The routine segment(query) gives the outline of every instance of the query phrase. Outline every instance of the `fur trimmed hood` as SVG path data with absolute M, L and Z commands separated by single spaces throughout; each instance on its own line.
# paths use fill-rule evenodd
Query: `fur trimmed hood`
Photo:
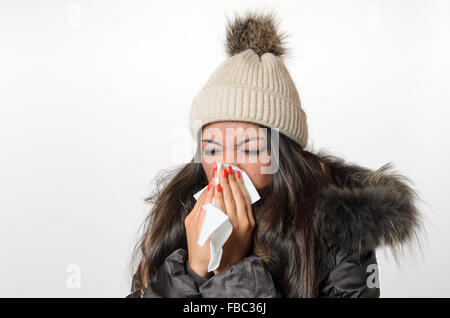
M 317 154 L 330 170 L 334 183 L 324 189 L 318 203 L 317 209 L 318 225 L 322 236 L 327 246 L 333 246 L 350 252 L 356 258 L 363 253 L 381 246 L 386 246 L 395 250 L 405 243 L 409 243 L 412 239 L 417 238 L 422 225 L 420 214 L 415 205 L 415 200 L 419 198 L 416 192 L 410 185 L 411 181 L 406 177 L 391 171 L 392 166 L 390 162 L 375 171 L 347 162 L 340 157 L 322 153 Z

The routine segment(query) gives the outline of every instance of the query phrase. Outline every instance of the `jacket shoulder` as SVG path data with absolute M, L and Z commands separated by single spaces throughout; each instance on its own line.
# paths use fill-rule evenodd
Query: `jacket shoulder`
M 335 156 L 320 154 L 321 158 L 329 169 L 334 181 L 322 190 L 317 206 L 317 221 L 320 235 L 329 248 L 336 248 L 349 252 L 351 257 L 356 258 L 381 246 L 387 246 L 394 249 L 418 237 L 418 233 L 421 228 L 421 217 L 416 205 L 417 193 L 410 185 L 411 181 L 406 177 L 392 170 L 392 164 L 388 163 L 376 170 L 371 170 L 355 164 L 351 164 Z
M 127 295 L 125 298 L 140 298 L 139 291 L 137 291 L 139 290 L 135 291 Z

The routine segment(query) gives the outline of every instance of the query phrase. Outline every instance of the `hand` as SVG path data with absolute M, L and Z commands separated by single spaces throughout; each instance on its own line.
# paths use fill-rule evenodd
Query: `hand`
M 185 218 L 184 222 L 186 230 L 187 243 L 188 247 L 188 264 L 199 276 L 207 278 L 211 275 L 208 271 L 208 265 L 210 257 L 210 240 L 209 238 L 203 246 L 198 245 L 198 240 L 205 214 L 202 206 L 207 203 L 211 203 L 213 198 L 214 192 L 215 191 L 211 181 L 208 185 L 208 190 L 203 191 L 192 210 Z
M 219 171 L 219 182 L 214 193 L 214 203 L 222 209 L 228 216 L 233 227 L 233 231 L 223 247 L 223 252 L 220 265 L 214 272 L 216 274 L 224 270 L 228 269 L 231 264 L 239 261 L 246 257 L 251 243 L 255 222 L 250 197 L 243 183 L 242 174 L 237 170 L 235 174 L 230 166 Z

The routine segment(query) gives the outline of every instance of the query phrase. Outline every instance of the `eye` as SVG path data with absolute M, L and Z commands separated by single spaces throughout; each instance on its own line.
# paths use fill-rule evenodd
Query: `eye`
M 260 155 L 258 154 L 262 151 L 258 150 L 245 150 L 243 151 L 247 154 L 256 155 Z
M 211 148 L 209 149 L 205 149 L 204 152 L 205 155 L 210 155 L 214 156 L 215 154 L 219 152 L 220 151 L 215 148 Z

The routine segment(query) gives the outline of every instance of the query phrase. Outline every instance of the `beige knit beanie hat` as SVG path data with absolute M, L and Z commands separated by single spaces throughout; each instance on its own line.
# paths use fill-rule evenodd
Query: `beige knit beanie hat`
M 282 60 L 283 56 L 286 52 L 283 42 L 285 36 L 278 33 L 277 26 L 272 13 L 262 14 L 247 12 L 242 19 L 239 15 L 232 23 L 228 21 L 226 40 L 228 59 L 218 67 L 198 94 L 194 98 L 190 115 L 190 129 L 193 137 L 198 139 L 198 133 L 204 125 L 219 121 L 240 121 L 251 122 L 273 128 L 278 128 L 280 133 L 284 134 L 299 144 L 302 148 L 306 147 L 308 139 L 307 118 L 305 113 L 301 107 L 299 95 L 292 79 Z

